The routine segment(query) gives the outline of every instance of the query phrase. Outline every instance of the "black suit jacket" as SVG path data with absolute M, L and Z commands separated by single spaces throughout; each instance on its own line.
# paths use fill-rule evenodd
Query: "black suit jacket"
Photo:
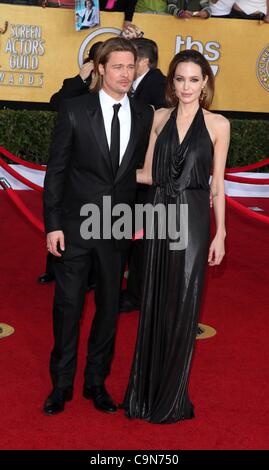
M 65 79 L 61 88 L 59 91 L 52 95 L 50 99 L 50 105 L 54 111 L 58 111 L 62 101 L 65 99 L 73 98 L 81 95 L 89 93 L 89 88 L 91 81 L 91 73 L 87 80 L 83 81 L 79 74 L 74 77 Z
M 62 230 L 76 243 L 83 243 L 80 234 L 80 225 L 84 219 L 80 216 L 81 206 L 88 203 L 94 203 L 100 208 L 101 220 L 103 214 L 102 210 L 103 196 L 111 196 L 112 207 L 120 202 L 133 206 L 136 194 L 136 171 L 142 156 L 146 153 L 153 116 L 153 109 L 130 99 L 132 121 L 130 139 L 115 179 L 114 180 L 110 156 L 99 98 L 99 94 L 92 93 L 64 101 L 60 109 L 52 143 L 50 153 L 44 185 L 44 215 L 46 232 Z M 128 247 L 126 240 L 117 242 L 118 248 L 123 249 Z
M 159 69 L 150 69 L 143 79 L 142 79 L 134 93 L 133 98 L 145 104 L 149 104 L 153 105 L 155 109 L 166 107 L 165 96 L 165 90 L 166 78 Z

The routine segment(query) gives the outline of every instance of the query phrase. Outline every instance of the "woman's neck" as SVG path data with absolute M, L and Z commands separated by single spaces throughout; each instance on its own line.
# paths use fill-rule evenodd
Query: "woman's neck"
M 180 116 L 184 116 L 186 117 L 195 115 L 199 107 L 199 103 L 198 101 L 194 101 L 196 102 L 186 104 L 186 103 L 179 102 L 178 107 L 178 111 L 177 115 Z

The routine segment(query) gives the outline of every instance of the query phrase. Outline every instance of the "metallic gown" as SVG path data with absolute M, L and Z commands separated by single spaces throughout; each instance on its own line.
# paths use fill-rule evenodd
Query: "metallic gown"
M 213 145 L 204 121 L 203 110 L 199 108 L 182 142 L 180 142 L 176 121 L 177 109 L 174 110 L 158 137 L 155 146 L 153 162 L 153 185 L 150 191 L 154 206 L 160 203 L 166 207 L 170 204 L 176 204 L 178 228 L 182 229 L 187 224 L 188 241 L 186 249 L 172 250 L 169 237 L 157 239 L 157 221 L 153 222 L 154 238 L 146 241 L 146 251 L 144 265 L 144 283 L 141 313 L 136 346 L 129 382 L 122 407 L 129 418 L 139 418 L 154 423 L 172 423 L 180 420 L 192 418 L 194 414 L 193 407 L 188 394 L 188 382 L 192 355 L 195 342 L 200 305 L 208 254 L 210 230 L 209 178 L 213 154 Z M 180 204 L 188 204 L 188 218 L 180 213 Z

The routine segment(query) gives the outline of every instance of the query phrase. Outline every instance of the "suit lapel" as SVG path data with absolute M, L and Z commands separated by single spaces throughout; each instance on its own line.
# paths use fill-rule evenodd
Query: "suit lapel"
M 141 112 L 138 110 L 134 101 L 130 100 L 131 112 L 131 127 L 130 138 L 126 150 L 124 154 L 120 165 L 115 179 L 115 183 L 118 183 L 128 168 L 130 162 L 133 156 L 136 146 L 140 132 L 141 126 Z
M 112 178 L 113 178 L 113 171 L 111 159 L 105 130 L 104 121 L 100 104 L 99 95 L 95 93 L 90 93 L 87 109 L 87 113 L 89 120 L 89 124 L 96 141 L 97 145 L 100 149 L 107 167 Z M 141 129 L 141 112 L 135 101 L 130 99 L 131 115 L 131 129 L 129 142 L 116 175 L 115 182 L 116 184 L 121 179 L 128 167 L 136 147 Z
M 141 81 L 138 86 L 133 96 L 137 99 L 140 96 L 141 92 L 142 91 L 146 81 L 147 81 L 151 74 L 152 74 L 153 70 L 150 69 Z
M 87 109 L 87 113 L 89 118 L 89 122 L 93 133 L 96 140 L 97 146 L 99 147 L 102 154 L 110 172 L 113 176 L 113 171 L 112 166 L 108 144 L 105 129 L 104 121 L 98 94 L 91 93 L 90 96 L 89 104 Z

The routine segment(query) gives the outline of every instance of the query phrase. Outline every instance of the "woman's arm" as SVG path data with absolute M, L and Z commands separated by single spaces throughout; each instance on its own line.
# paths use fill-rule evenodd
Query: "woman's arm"
M 155 145 L 158 134 L 158 129 L 165 113 L 167 113 L 167 109 L 162 108 L 154 112 L 154 117 L 151 131 L 149 141 L 148 148 L 146 153 L 145 160 L 143 168 L 136 171 L 136 179 L 137 183 L 152 185 L 152 165 L 154 150 Z
M 213 173 L 211 184 L 211 188 L 216 225 L 216 234 L 210 246 L 208 260 L 210 266 L 219 265 L 223 258 L 225 253 L 224 242 L 226 236 L 225 221 L 225 202 L 224 179 L 224 175 L 230 139 L 230 124 L 228 120 L 222 116 L 218 115 L 214 121 L 214 131 L 215 139 L 214 150 Z

